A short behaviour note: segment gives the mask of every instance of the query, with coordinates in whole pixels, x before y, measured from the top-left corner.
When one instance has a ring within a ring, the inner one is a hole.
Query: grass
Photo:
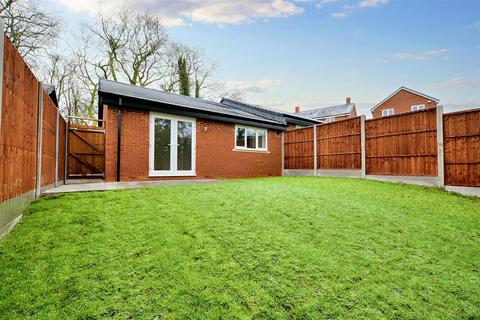
[[[5,319],[94,319],[107,318],[130,319],[473,319],[480,319],[480,200],[450,194],[437,189],[352,179],[314,178],[270,178],[264,179],[235,180],[224,184],[166,187],[97,193],[72,194],[38,201],[31,205],[22,221],[0,245],[0,318]]]

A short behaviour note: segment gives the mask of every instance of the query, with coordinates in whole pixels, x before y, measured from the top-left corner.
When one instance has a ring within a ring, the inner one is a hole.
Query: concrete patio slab
[[[469,196],[480,197],[480,188],[478,187],[465,187],[449,186],[445,186],[445,190],[463,195]]]
[[[73,183],[70,180],[67,184],[50,189],[43,192],[43,195],[50,195],[68,193],[81,192],[104,191],[126,189],[137,189],[146,187],[161,186],[191,185],[196,185],[218,183],[224,183],[224,180],[208,179],[194,179],[190,180],[170,180],[148,181],[122,182],[96,182],[86,183],[83,181],[80,183]]]

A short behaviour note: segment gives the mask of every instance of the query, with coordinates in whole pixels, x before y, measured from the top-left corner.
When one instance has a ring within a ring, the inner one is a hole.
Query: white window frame
[[[152,177],[181,176],[196,176],[196,119],[192,118],[160,113],[156,112],[150,112],[149,128],[150,126],[149,135],[149,176]],[[155,124],[155,120],[157,118],[169,120],[171,121],[170,141],[170,170],[154,170],[154,146]],[[191,170],[177,170],[178,138],[178,121],[188,122],[192,123],[192,159]]]
[[[425,104],[415,104],[417,105],[412,105],[411,107],[411,111],[416,111],[425,110]]]
[[[390,108],[386,109],[383,109],[382,112],[382,117],[390,116],[395,114],[395,112],[394,108]]]
[[[325,119],[325,123],[332,123],[336,121],[336,118],[334,117],[326,117]]]
[[[234,150],[247,151],[255,151],[268,152],[268,130],[264,128],[253,127],[249,126],[239,125],[235,125],[234,142]],[[251,129],[255,130],[255,144],[256,148],[247,148],[247,129]],[[237,146],[237,132],[239,128],[241,128],[245,130],[244,142],[244,146]],[[259,148],[258,145],[258,141],[259,131],[263,131],[265,134],[265,148]]]

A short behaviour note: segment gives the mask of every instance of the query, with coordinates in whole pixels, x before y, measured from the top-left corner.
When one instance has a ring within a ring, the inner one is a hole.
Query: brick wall
[[[233,124],[200,119],[196,119],[196,178],[224,178],[247,177],[276,176],[281,175],[281,133],[268,129],[268,145],[269,153],[233,151],[234,147],[234,141],[235,125]],[[168,179],[168,177],[154,178],[149,178],[148,174],[149,166],[149,112],[131,109],[122,109],[121,165],[120,169],[122,181],[129,180]],[[104,113],[107,121],[106,128],[106,170],[105,174],[107,182],[116,180],[117,156],[117,115],[118,109],[113,107],[105,107]],[[192,177],[183,177],[190,180]]]
[[[411,106],[418,104],[425,104],[425,108],[429,109],[437,107],[437,103],[421,96],[417,95],[405,90],[401,90],[396,94],[373,110],[372,114],[374,118],[382,117],[382,110],[387,109],[394,108],[395,114],[407,112],[411,112]]]

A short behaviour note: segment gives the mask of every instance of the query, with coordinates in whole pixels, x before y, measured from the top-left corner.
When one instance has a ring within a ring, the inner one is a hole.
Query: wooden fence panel
[[[314,156],[313,145],[314,147],[313,127],[301,129],[284,132],[284,151],[285,169],[314,169]]]
[[[51,100],[45,90],[43,93],[43,105],[42,128],[42,152],[41,179],[40,181],[42,186],[51,185],[54,183],[55,173],[55,160],[56,130],[57,112],[57,108]]]
[[[326,170],[331,169],[361,169],[361,117],[354,118],[317,126],[317,168]]]
[[[366,120],[366,166],[367,174],[374,175],[421,176],[437,176],[437,156],[436,109],[432,109],[422,111],[405,113],[388,117]]]
[[[65,120],[61,115],[59,118],[59,128],[58,135],[59,133],[58,142],[58,180],[60,181],[64,181],[65,179],[65,163],[66,141],[66,135],[67,125]]]
[[[36,167],[37,122],[38,106],[38,82],[9,39],[4,34],[3,88],[2,119],[0,139],[0,202],[15,197],[35,189]]]
[[[444,115],[444,139],[445,161],[445,185],[480,187],[480,109],[466,111],[447,114]]]

